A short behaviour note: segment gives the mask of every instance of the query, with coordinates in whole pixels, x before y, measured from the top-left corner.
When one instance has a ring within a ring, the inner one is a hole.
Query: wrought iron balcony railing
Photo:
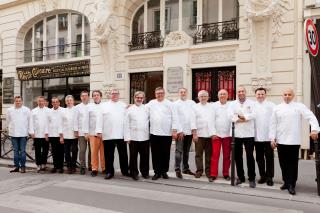
[[[129,43],[128,45],[129,47],[130,52],[131,51],[143,49],[158,48],[163,46],[163,39],[161,35],[161,31],[152,31],[154,32],[149,32],[134,34],[132,35],[132,39]]]
[[[211,23],[207,23],[200,25],[197,26],[197,30],[194,35],[193,38],[194,40],[194,44],[201,43],[216,41],[223,40],[234,39],[238,39],[239,37],[239,32],[238,21],[234,19],[235,20],[221,22]]]

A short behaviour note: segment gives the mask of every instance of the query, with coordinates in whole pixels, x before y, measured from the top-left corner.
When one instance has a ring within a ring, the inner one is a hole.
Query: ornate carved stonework
[[[220,62],[224,62],[235,61],[235,51],[233,50],[228,50],[230,51],[212,52],[208,53],[204,53],[192,55],[192,63],[195,64],[211,63]]]
[[[129,60],[129,69],[145,68],[156,67],[162,67],[163,65],[163,58],[161,57],[156,57],[152,58],[136,59]]]
[[[251,81],[252,89],[255,90],[260,87],[266,88],[267,90],[271,90],[272,82],[272,76],[270,75],[262,75],[258,76],[252,77]]]
[[[43,13],[44,12],[50,11],[54,10],[58,8],[58,0],[41,0],[40,3],[40,7]]]
[[[167,35],[164,41],[164,47],[173,47],[188,46],[192,45],[193,40],[192,39],[191,37],[184,32],[182,31],[173,31],[175,32],[171,32],[168,36]]]
[[[266,20],[267,19],[271,19],[272,37],[272,41],[277,41],[278,37],[281,35],[280,30],[281,27],[283,22],[282,17],[285,13],[289,10],[290,4],[288,0],[247,0],[245,6],[246,4],[246,18],[248,25],[248,29],[251,36],[252,38],[253,28],[253,22],[258,21]]]

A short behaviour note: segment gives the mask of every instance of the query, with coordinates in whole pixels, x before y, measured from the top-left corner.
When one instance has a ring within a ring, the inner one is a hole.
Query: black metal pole
[[[231,161],[231,185],[234,186],[235,186],[235,133],[234,135],[235,125],[233,121],[232,123],[232,141],[231,146],[232,150]]]
[[[314,140],[315,157],[316,173],[317,180],[316,178],[317,184],[317,191],[319,197],[320,195],[320,169],[319,154],[319,149],[318,140]]]

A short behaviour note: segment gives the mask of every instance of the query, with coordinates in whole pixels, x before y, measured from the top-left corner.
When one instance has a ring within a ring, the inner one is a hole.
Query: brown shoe
[[[191,171],[191,170],[188,170],[184,171],[181,173],[190,175],[194,175],[196,174]]]
[[[176,171],[176,177],[182,179],[183,177],[181,171]]]
[[[20,173],[26,173],[25,167],[21,167]]]
[[[196,178],[200,178],[202,175],[202,173],[200,172],[196,172],[195,177]]]

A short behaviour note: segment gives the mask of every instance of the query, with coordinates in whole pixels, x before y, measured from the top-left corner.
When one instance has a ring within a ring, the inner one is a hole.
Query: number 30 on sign
[[[318,34],[317,33],[316,27],[313,22],[312,19],[308,18],[309,19],[306,19],[304,24],[305,32],[305,38],[306,44],[310,54],[315,57],[317,56],[319,48]]]

